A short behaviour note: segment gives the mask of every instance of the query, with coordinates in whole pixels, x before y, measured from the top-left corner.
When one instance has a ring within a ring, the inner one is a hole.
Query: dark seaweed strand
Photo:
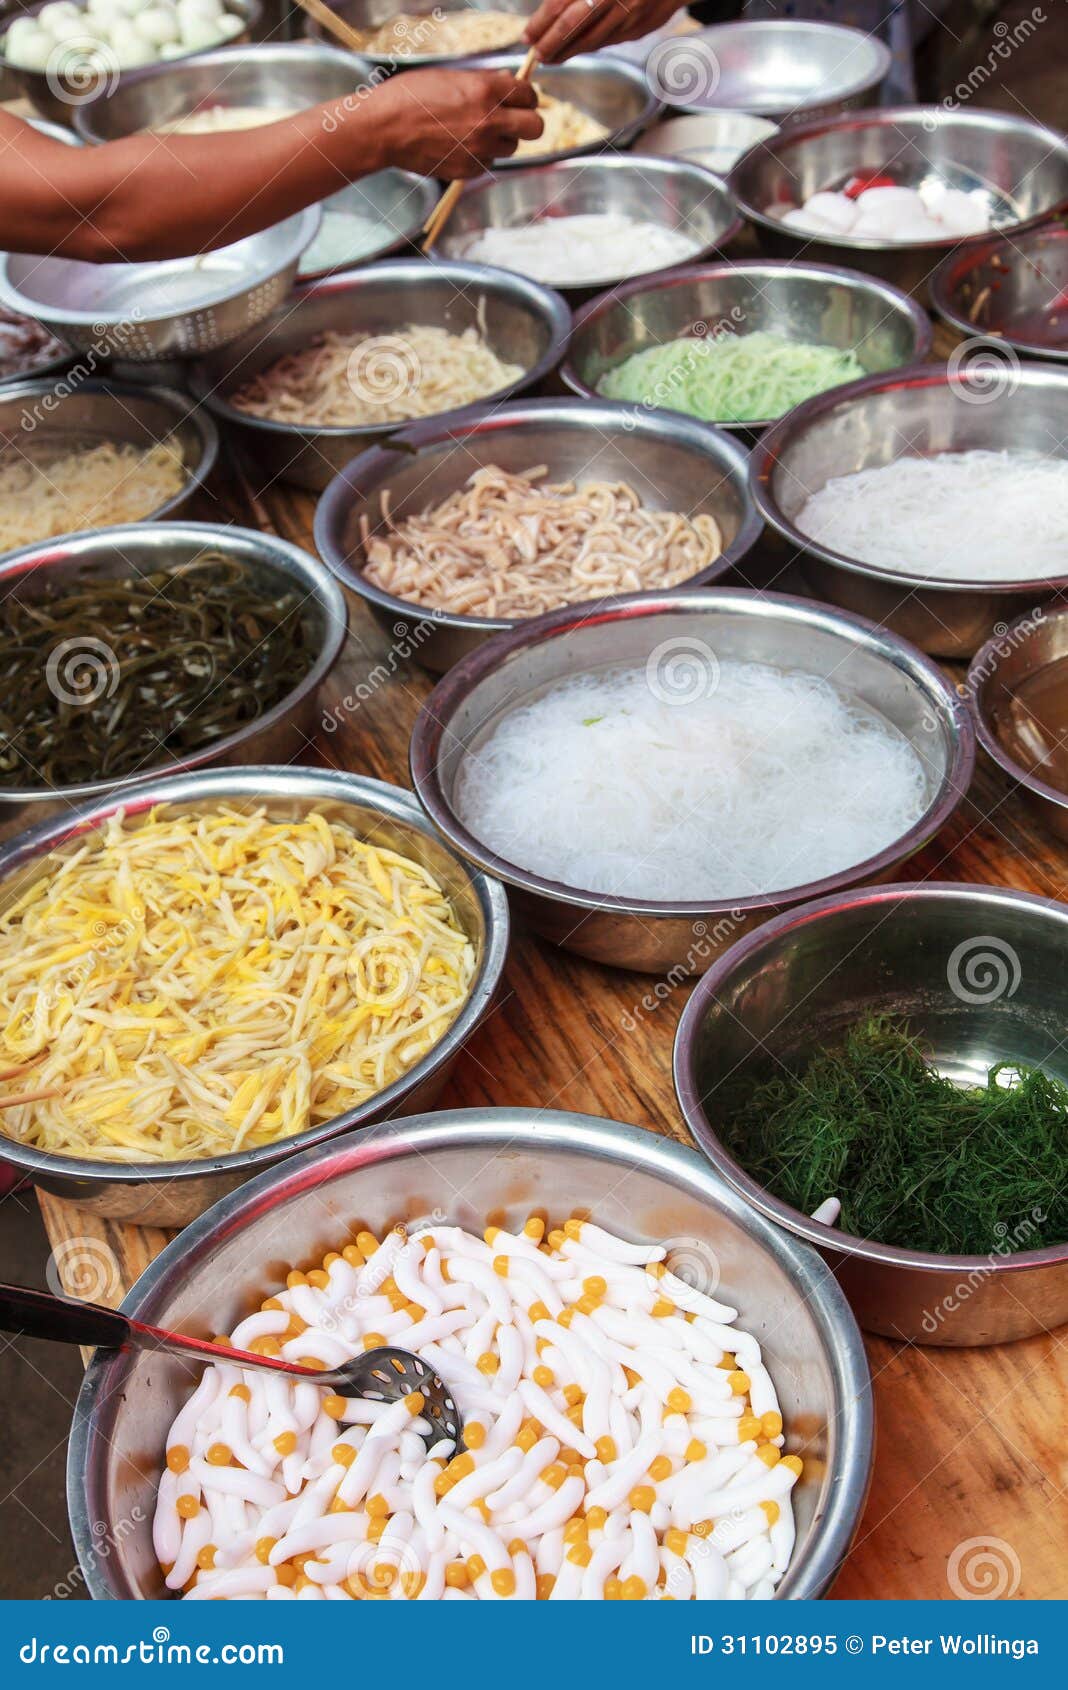
[[[991,1069],[986,1085],[964,1089],[943,1078],[927,1063],[922,1046],[905,1025],[876,1016],[851,1027],[837,1047],[816,1051],[798,1075],[781,1075],[753,1087],[738,1081],[715,1097],[719,1135],[747,1172],[775,1195],[808,1215],[831,1194],[842,1200],[841,1228],[855,1236],[930,1253],[981,1255],[1047,1247],[1068,1239],[1068,1086],[1038,1070],[1015,1070],[1010,1086],[997,1084],[1005,1064]]]
[[[0,609],[0,786],[64,786],[123,775],[176,760],[229,735],[273,708],[307,674],[316,656],[308,647],[296,592],[272,598],[253,584],[243,563],[209,552],[180,569],[114,581],[85,578],[28,603],[11,594]],[[81,652],[94,656],[103,679],[92,701],[62,696],[77,690],[69,684],[57,691],[48,664],[65,647],[73,665]]]

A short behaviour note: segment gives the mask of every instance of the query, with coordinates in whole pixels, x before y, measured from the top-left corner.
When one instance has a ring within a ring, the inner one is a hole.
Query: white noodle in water
[[[976,450],[924,458],[903,458],[882,466],[834,478],[809,498],[794,520],[801,531],[840,555],[884,569],[944,580],[1013,581],[1068,575],[1068,460],[1025,451]]]
[[[463,825],[502,858],[538,875],[578,888],[635,899],[720,901],[786,890],[864,863],[906,832],[927,808],[927,783],[919,754],[890,724],[817,675],[754,663],[715,661],[695,642],[687,652],[666,650],[661,664],[575,675],[505,714],[461,763],[454,800]]]
[[[299,271],[304,275],[357,263],[377,252],[396,238],[398,232],[385,220],[354,212],[324,210],[320,231],[300,259]]]
[[[509,269],[559,287],[634,275],[683,263],[697,251],[701,243],[688,232],[616,213],[548,217],[520,228],[489,228],[464,248],[464,258]]]

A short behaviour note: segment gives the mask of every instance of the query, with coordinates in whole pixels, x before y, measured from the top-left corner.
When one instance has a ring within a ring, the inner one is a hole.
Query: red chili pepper
[[[843,191],[847,198],[856,199],[863,192],[871,188],[892,187],[899,185],[888,175],[877,173],[873,173],[867,176],[855,176],[848,182]]]

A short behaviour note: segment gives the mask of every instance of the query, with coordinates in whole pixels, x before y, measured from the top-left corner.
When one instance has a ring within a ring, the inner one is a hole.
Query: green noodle
[[[866,373],[851,350],[790,340],[769,331],[756,331],[748,335],[713,338],[682,338],[632,354],[600,378],[597,390],[606,398],[680,411],[705,421],[745,423],[772,420],[817,393],[859,378]]]

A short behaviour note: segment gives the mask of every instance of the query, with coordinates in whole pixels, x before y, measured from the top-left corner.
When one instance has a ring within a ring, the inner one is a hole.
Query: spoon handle
[[[125,1315],[100,1305],[67,1300],[46,1292],[16,1285],[2,1284],[0,1288],[0,1330],[75,1345],[121,1348],[130,1338],[130,1322]]]

